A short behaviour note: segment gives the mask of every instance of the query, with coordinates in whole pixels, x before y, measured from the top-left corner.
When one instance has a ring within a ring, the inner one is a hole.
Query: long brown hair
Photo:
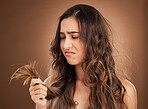
[[[80,4],[81,5],[76,5],[70,8],[66,11],[64,13],[59,19],[58,27],[57,28],[56,35],[53,41],[52,40],[50,51],[53,57],[52,70],[53,68],[52,78],[50,82],[52,82],[48,87],[55,94],[53,98],[49,100],[50,108],[55,109],[70,109],[75,108],[75,105],[73,99],[75,89],[76,81],[75,70],[73,65],[69,65],[66,60],[60,48],[60,25],[62,20],[69,17],[74,17],[76,20],[78,24],[80,33],[80,38],[84,43],[86,50],[86,56],[82,64],[82,67],[85,73],[83,79],[84,84],[89,87],[91,88],[91,92],[89,96],[89,105],[88,109],[122,109],[126,106],[123,100],[125,89],[115,72],[115,64],[114,60],[112,56],[112,50],[109,39],[110,29],[109,24],[108,24],[106,19],[102,16],[100,12],[93,7],[92,6]]]

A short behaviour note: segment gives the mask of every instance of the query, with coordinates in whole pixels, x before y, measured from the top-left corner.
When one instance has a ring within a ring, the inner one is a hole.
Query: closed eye
[[[68,33],[71,37],[73,39],[78,39],[79,37],[79,33],[77,32],[68,32]],[[60,32],[60,39],[65,39],[66,37],[64,33],[62,32]]]
[[[76,37],[72,36],[73,39],[76,39],[80,37]]]
[[[79,34],[77,33],[71,33],[71,37],[74,39],[78,39],[79,38]]]

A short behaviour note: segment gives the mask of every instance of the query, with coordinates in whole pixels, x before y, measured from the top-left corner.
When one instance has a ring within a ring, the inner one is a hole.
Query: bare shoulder
[[[123,85],[124,86],[126,91],[125,92],[124,100],[128,108],[129,109],[137,109],[137,94],[136,87],[133,85],[134,84],[127,80],[123,80],[121,81]]]
[[[136,91],[136,87],[132,84],[134,83],[132,83],[128,80],[123,80],[121,81],[126,90],[127,93],[130,94],[136,94],[137,92]]]

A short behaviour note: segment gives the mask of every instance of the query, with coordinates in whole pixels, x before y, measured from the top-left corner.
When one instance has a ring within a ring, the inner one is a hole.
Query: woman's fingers
[[[30,87],[31,86],[38,85],[39,84],[43,84],[43,81],[42,80],[38,78],[38,79],[33,78],[31,81]]]
[[[31,98],[36,104],[36,105],[41,106],[46,106],[47,104],[47,99],[44,98],[47,96],[47,87],[44,85],[42,80],[40,79],[32,79],[31,81],[29,90]]]
[[[41,89],[47,92],[47,87],[42,84],[37,84],[39,85],[32,86],[31,85],[29,89],[30,93],[32,90],[36,90]]]
[[[45,100],[45,96],[43,95],[32,95],[31,97],[33,101],[37,102],[36,103],[40,101],[41,103],[41,100]]]
[[[36,89],[38,90],[34,90],[30,91],[30,95],[32,96],[33,95],[42,95],[47,96],[47,91],[46,91],[42,89]]]
[[[33,95],[37,95],[41,94],[45,96],[47,96],[47,87],[43,85],[43,81],[42,83],[41,79],[32,79],[31,82],[29,90],[31,97]]]

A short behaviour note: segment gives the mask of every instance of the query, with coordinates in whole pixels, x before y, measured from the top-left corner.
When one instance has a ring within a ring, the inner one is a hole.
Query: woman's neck
[[[82,65],[76,65],[75,67],[76,79],[77,80],[78,80],[82,81],[84,74],[84,72],[81,66]]]

